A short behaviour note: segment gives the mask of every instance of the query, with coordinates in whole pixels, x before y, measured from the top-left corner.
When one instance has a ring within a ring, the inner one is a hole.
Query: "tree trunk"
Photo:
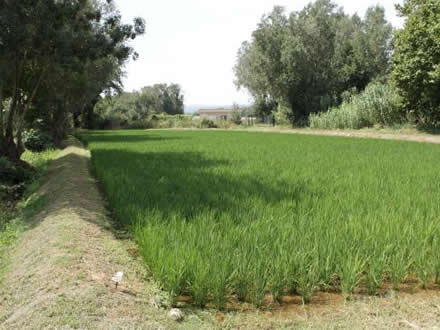
[[[7,120],[4,137],[2,139],[2,144],[0,152],[1,156],[5,157],[14,162],[19,160],[21,155],[17,146],[14,139],[14,118],[16,113],[17,103],[17,93],[15,90],[13,97],[9,110],[9,114]]]
[[[58,102],[56,106],[54,107],[52,115],[52,126],[51,133],[54,144],[57,147],[62,147],[62,143],[65,137],[66,115],[64,100],[63,103]]]
[[[4,117],[3,110],[4,112],[3,97],[3,86],[0,86],[0,144],[3,143],[4,137]]]
[[[0,157],[2,154],[6,144],[4,130],[4,116],[3,93],[3,86],[0,86]]]
[[[81,124],[80,118],[81,112],[75,111],[73,113],[73,124],[75,129],[76,129],[80,128]]]
[[[99,102],[100,96],[99,98],[99,95],[93,99],[89,104],[84,107],[83,113],[82,128],[88,129],[92,129],[95,128],[94,117],[93,119],[95,105]]]

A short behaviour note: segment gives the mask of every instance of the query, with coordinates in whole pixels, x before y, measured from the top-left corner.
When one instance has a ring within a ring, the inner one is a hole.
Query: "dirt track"
[[[275,132],[287,134],[321,135],[326,136],[353,137],[351,138],[367,138],[378,139],[395,140],[419,142],[440,144],[440,135],[436,135],[424,133],[413,130],[396,131],[388,130],[374,130],[370,129],[362,130],[325,130],[303,129],[288,129],[266,128],[257,128],[250,131]]]

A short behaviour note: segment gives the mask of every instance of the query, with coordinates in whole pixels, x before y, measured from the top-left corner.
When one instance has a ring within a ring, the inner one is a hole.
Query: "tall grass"
[[[373,125],[390,126],[403,123],[404,118],[399,107],[399,98],[391,86],[380,83],[372,83],[360,94],[354,95],[344,102],[338,107],[332,108],[327,112],[312,114],[309,119],[311,128],[326,129],[357,129],[375,126]]]
[[[2,200],[0,193],[0,265],[1,267],[4,251],[17,237],[19,233],[23,230],[24,224],[24,219],[23,210],[26,206],[30,207],[25,201],[38,187],[38,180],[46,170],[50,161],[56,156],[57,151],[53,150],[48,150],[43,152],[39,153],[27,151],[22,155],[21,159],[27,162],[37,169],[35,176],[31,181],[27,183],[24,195],[25,199],[22,201],[17,201],[19,205],[11,205],[11,202]],[[0,271],[0,278],[1,276],[1,269]]]
[[[440,278],[440,184],[438,180],[440,148],[435,145],[405,142],[238,132],[178,132],[174,131],[150,132],[131,131],[127,132],[91,132],[84,135],[92,152],[92,164],[117,219],[131,228],[143,258],[155,277],[172,296],[191,295],[195,303],[202,306],[210,301],[222,307],[231,295],[261,306],[266,295],[271,293],[275,300],[286,294],[299,293],[307,303],[316,291],[335,287],[348,296],[358,287],[374,295],[386,282],[398,289],[408,276],[416,277],[425,288]]]

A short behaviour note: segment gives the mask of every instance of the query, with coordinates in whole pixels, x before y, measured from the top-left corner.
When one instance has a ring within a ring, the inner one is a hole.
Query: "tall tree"
[[[371,7],[363,20],[356,15],[349,17],[330,0],[317,0],[298,12],[292,12],[288,18],[282,8],[276,6],[270,15],[265,16],[252,35],[252,41],[243,43],[238,53],[238,59],[235,67],[236,85],[247,89],[259,104],[273,105],[275,109],[289,109],[287,114],[291,121],[302,121],[311,112],[325,111],[330,106],[341,102],[341,93],[350,88],[364,89],[370,81],[384,75],[388,68],[389,63],[392,27],[386,22],[383,7]]]
[[[62,136],[63,132],[59,131],[69,112],[73,112],[95,99],[102,91],[111,86],[118,80],[121,67],[134,52],[127,42],[144,32],[145,25],[142,19],[136,18],[133,25],[123,24],[119,13],[111,0],[103,2],[92,0],[25,0],[21,1],[5,0],[0,3],[0,70],[3,74],[0,78],[0,89],[3,95],[11,98],[10,106],[7,112],[7,119],[3,118],[0,128],[0,156],[5,156],[12,160],[18,160],[24,150],[22,142],[22,132],[25,124],[25,120],[32,108],[39,106],[41,111],[46,112],[44,118],[51,118],[55,128],[53,135],[56,140]],[[111,69],[102,63],[112,63]]]
[[[440,4],[439,0],[405,0],[403,6],[398,6],[399,13],[406,19],[404,28],[396,33],[395,40],[395,51],[393,57],[392,77],[397,87],[399,94],[404,98],[404,106],[407,112],[414,114],[420,124],[440,126]]]
[[[152,115],[163,113],[171,115],[184,114],[184,96],[181,87],[177,84],[154,84],[156,85],[143,87],[140,91],[134,91],[130,93],[124,92],[109,96],[101,100],[96,106],[96,110],[102,122],[112,123],[112,126],[136,126],[138,121],[146,119]]]

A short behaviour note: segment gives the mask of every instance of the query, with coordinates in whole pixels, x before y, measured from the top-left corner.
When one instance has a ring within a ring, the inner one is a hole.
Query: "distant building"
[[[231,120],[232,118],[233,110],[231,109],[202,109],[198,111],[198,112],[201,118],[206,118],[214,121],[217,120]]]

